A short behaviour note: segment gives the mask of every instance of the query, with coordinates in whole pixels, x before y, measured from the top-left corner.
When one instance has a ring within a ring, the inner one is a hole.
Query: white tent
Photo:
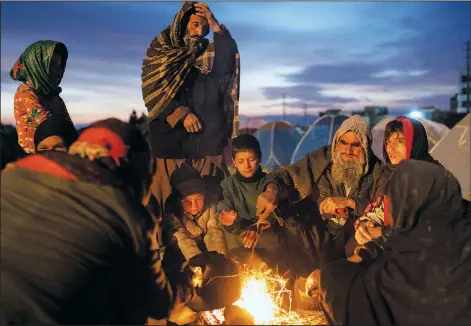
[[[448,134],[440,140],[430,152],[431,155],[437,160],[457,178],[461,185],[463,197],[471,201],[471,153],[470,134],[471,114],[469,114],[457,124],[454,126]]]
[[[290,162],[293,163],[303,158],[306,154],[316,150],[321,147],[326,145],[331,144],[334,135],[344,120],[348,119],[349,115],[324,115],[316,120],[306,131],[296,147],[291,158]]]
[[[431,149],[437,144],[439,140],[443,138],[451,130],[443,124],[432,121],[425,119],[417,118],[413,118],[421,122],[425,129],[427,134],[429,145],[429,149]],[[376,124],[372,129],[372,134],[373,138],[372,149],[375,155],[380,159],[384,161],[383,154],[384,133],[386,125],[396,117],[388,116]]]
[[[293,125],[285,121],[280,121],[278,122],[270,122],[260,127],[257,131],[254,136],[259,140],[262,152],[262,160],[261,165],[269,171],[271,171],[281,166],[290,164],[290,160],[293,152],[301,137],[300,135]]]

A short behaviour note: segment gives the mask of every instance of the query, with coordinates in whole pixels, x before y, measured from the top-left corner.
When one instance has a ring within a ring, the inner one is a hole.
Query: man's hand
[[[375,239],[380,237],[382,234],[381,227],[375,227],[373,223],[370,220],[369,222],[365,222],[361,223],[360,224],[356,230],[355,234],[355,238],[358,243],[358,244],[362,245]]]
[[[242,235],[242,242],[245,248],[253,248],[256,244],[260,235],[260,234],[253,230],[247,229],[249,230],[244,231]]]
[[[353,210],[355,207],[355,201],[351,199],[342,197],[328,197],[323,200],[320,205],[319,208],[321,214],[335,214],[338,208],[339,209],[344,209],[348,207],[352,208]]]
[[[277,190],[271,187],[267,187],[267,189],[259,195],[256,205],[256,213],[259,218],[258,222],[264,222],[268,218],[271,213],[273,213],[277,206],[279,198],[278,197],[279,194]]]
[[[237,216],[237,212],[233,210],[223,210],[225,211],[221,211],[219,215],[219,220],[222,225],[227,226],[231,226],[234,222]]]
[[[220,26],[218,22],[211,11],[206,3],[198,3],[194,5],[194,6],[196,10],[196,15],[206,18],[207,21],[209,26],[213,31],[213,32],[217,33],[221,30]]]
[[[202,126],[199,120],[196,115],[192,113],[188,113],[188,114],[184,119],[183,124],[187,132],[191,133],[195,133],[201,130]]]

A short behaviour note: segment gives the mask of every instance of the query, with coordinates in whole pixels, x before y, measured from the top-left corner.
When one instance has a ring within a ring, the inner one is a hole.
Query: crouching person
[[[254,136],[245,134],[234,138],[232,145],[232,154],[236,173],[224,179],[221,184],[223,191],[223,200],[218,203],[219,218],[224,231],[228,249],[228,254],[241,262],[246,262],[250,256],[252,267],[256,267],[257,263],[276,269],[283,274],[288,273],[291,287],[298,276],[306,277],[316,265],[310,253],[304,249],[303,243],[286,227],[286,222],[274,213],[270,214],[267,220],[260,224],[257,223],[258,217],[256,204],[259,196],[266,188],[269,183],[274,182],[269,175],[262,171],[260,164],[262,154],[258,140]],[[252,248],[257,259],[253,261]]]
[[[152,263],[150,239],[147,235],[152,228],[152,219],[141,202],[149,190],[153,172],[152,158],[146,142],[138,130],[116,119],[109,119],[94,123],[73,143],[68,152],[50,151],[31,155],[12,164],[1,176],[1,210],[2,216],[1,239],[1,276],[0,325],[21,324],[145,324],[148,315],[158,319],[166,318],[176,302],[186,303],[193,293],[190,273],[184,287],[170,285],[158,264]]]
[[[244,134],[234,138],[232,146],[232,154],[236,173],[224,179],[221,184],[223,191],[223,200],[218,203],[219,217],[224,230],[229,253],[237,252],[242,248],[250,249],[254,247],[263,260],[269,261],[271,265],[276,265],[281,269],[291,269],[294,274],[310,273],[309,267],[303,268],[310,260],[310,254],[305,251],[301,242],[296,239],[285,226],[285,221],[273,212],[264,223],[257,224],[258,218],[256,203],[259,196],[266,188],[268,184],[274,182],[269,175],[263,172],[260,165],[262,154],[258,140],[252,135]]]
[[[385,207],[389,204],[385,195],[389,181],[401,161],[411,159],[429,162],[434,164],[441,165],[429,153],[429,146],[426,131],[420,121],[407,117],[401,116],[391,121],[386,125],[383,146],[383,156],[387,164],[383,166],[379,177],[375,180],[372,195],[373,200],[367,207],[364,214],[355,223],[355,234],[349,241],[346,246],[347,256],[352,255],[355,247],[377,239],[376,241],[385,242],[391,231],[389,225],[389,221],[384,216]]]
[[[165,203],[164,230],[166,245],[165,255],[163,261],[163,267],[172,282],[172,277],[186,261],[191,263],[194,258],[204,257],[206,252],[215,252],[226,256],[226,245],[223,233],[219,225],[216,212],[216,199],[212,199],[212,194],[207,193],[205,183],[197,170],[190,166],[184,165],[175,170],[170,177],[170,183],[172,187],[172,193]],[[194,321],[198,316],[197,312],[186,307],[172,312],[169,319],[169,324],[187,324]],[[210,267],[205,267],[203,277],[206,281],[212,272]]]
[[[170,181],[172,188],[172,193],[166,204],[166,215],[164,219],[164,225],[168,234],[172,237],[171,244],[178,248],[181,254],[180,257],[185,261],[205,251],[215,251],[224,255],[226,254],[226,246],[224,236],[217,219],[216,205],[211,198],[211,194],[207,194],[205,182],[195,168],[188,166],[182,166],[174,171],[171,176]]]

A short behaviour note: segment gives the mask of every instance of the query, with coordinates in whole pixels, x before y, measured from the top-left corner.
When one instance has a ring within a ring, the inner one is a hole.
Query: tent
[[[300,135],[293,125],[285,121],[281,121],[277,122],[269,122],[259,128],[255,134],[255,137],[259,140],[262,152],[262,166],[268,170],[271,171],[281,166],[290,164],[290,160],[293,152],[301,137]]]
[[[451,130],[443,124],[435,122],[430,120],[419,118],[414,118],[422,123],[425,128],[427,135],[429,143],[429,149],[431,149]],[[382,120],[375,125],[372,129],[372,134],[373,138],[372,149],[374,153],[380,160],[384,161],[383,154],[384,132],[386,126],[388,122],[392,121],[396,117],[388,116]]]
[[[316,150],[321,147],[331,143],[334,135],[344,120],[348,119],[349,115],[324,115],[316,120],[308,129],[304,134],[296,147],[290,160],[290,164],[299,160],[309,153]]]
[[[241,134],[246,133],[253,134],[262,126],[268,122],[263,119],[258,117],[250,117],[242,119],[241,118],[239,129]]]
[[[469,114],[452,128],[448,134],[444,137],[434,146],[430,152],[431,155],[437,160],[457,178],[460,183],[463,196],[466,200],[471,200],[471,167],[470,134],[471,114]]]

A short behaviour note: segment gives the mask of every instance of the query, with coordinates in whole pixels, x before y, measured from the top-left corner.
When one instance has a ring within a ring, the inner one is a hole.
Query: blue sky
[[[435,105],[448,110],[450,97],[457,91],[459,71],[465,67],[465,43],[470,37],[470,2],[213,2],[208,4],[219,22],[226,25],[237,42],[241,56],[241,88],[240,113],[247,115],[277,114],[281,112],[281,94],[286,92],[288,113],[301,113],[305,102],[312,113],[335,107],[348,110],[359,109],[366,105],[385,105],[397,111],[420,105]],[[9,78],[8,73],[16,59],[27,45],[41,39],[52,39],[64,42],[69,50],[67,69],[61,85],[63,89],[62,96],[75,123],[83,123],[110,116],[127,118],[132,110],[145,111],[140,88],[140,75],[142,59],[151,40],[171,22],[182,2],[1,2],[1,121],[8,124],[13,118],[13,95],[19,84]]]

